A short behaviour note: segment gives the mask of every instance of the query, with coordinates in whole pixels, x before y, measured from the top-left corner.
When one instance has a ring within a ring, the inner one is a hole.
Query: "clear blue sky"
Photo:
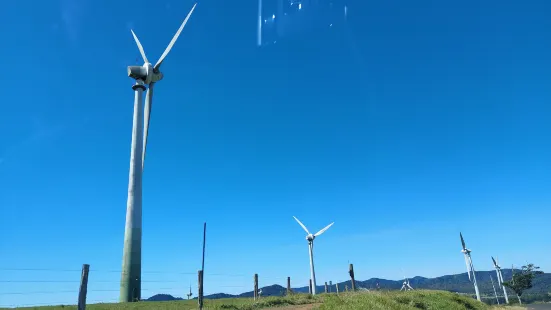
[[[399,279],[403,273],[430,277],[465,272],[458,234],[462,230],[478,270],[491,270],[490,255],[499,256],[503,266],[533,262],[549,270],[551,199],[551,77],[551,2],[546,0],[421,3],[417,1],[349,1],[348,23],[260,48],[256,47],[256,1],[243,2],[206,0],[201,2],[163,66],[164,80],[157,84],[144,174],[143,297],[162,292],[183,297],[191,282],[196,293],[196,273],[200,266],[202,223],[208,221],[205,293],[224,292],[234,293],[251,290],[253,273],[259,273],[260,285],[283,284],[290,275],[294,286],[306,286],[309,275],[306,236],[291,216],[296,215],[314,232],[332,221],[336,224],[315,242],[318,282],[347,280],[347,262],[354,262],[358,279],[377,277]],[[118,297],[127,192],[133,97],[132,80],[126,76],[126,66],[142,63],[129,29],[135,29],[151,61],[156,61],[192,5],[193,1],[21,0],[2,3],[0,30],[3,92],[0,123],[0,305],[76,302],[80,265],[91,264],[89,300],[113,301]],[[5,270],[27,268],[48,269],[52,271]]]

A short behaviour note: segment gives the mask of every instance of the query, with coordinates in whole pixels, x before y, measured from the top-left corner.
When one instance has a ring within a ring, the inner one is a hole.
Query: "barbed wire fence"
[[[0,308],[43,306],[50,305],[74,305],[78,303],[81,280],[83,269],[14,268],[0,268]],[[191,271],[184,272],[172,271],[155,271],[143,270],[142,275],[142,295],[146,299],[158,294],[165,294],[184,299],[194,299],[198,297],[198,273]],[[86,304],[101,303],[119,303],[120,281],[121,270],[109,270],[95,269],[91,266],[88,272],[86,295]],[[254,290],[253,274],[207,273],[204,276],[204,295],[207,300],[211,294],[223,293],[235,296],[251,297]],[[260,274],[258,278],[258,287],[263,288],[278,285],[286,289],[289,281],[288,276],[274,277],[265,277]],[[290,277],[290,287],[295,288],[303,288],[297,293],[307,293],[304,288],[309,286],[309,278]],[[326,282],[341,283],[347,279],[334,279]],[[330,287],[327,292],[336,292],[337,287]],[[318,282],[318,294],[325,291],[320,289],[320,282]],[[191,296],[187,296],[191,290]]]
[[[76,305],[79,300],[79,294],[83,269],[60,269],[14,268],[10,269],[0,268],[0,308],[43,306],[50,305]],[[205,300],[209,300],[209,295],[222,293],[229,297],[254,297],[254,287],[267,290],[263,293],[271,295],[275,292],[269,288],[276,285],[280,286],[278,295],[283,295],[287,293],[287,288],[291,288],[290,293],[311,293],[310,279],[305,277],[271,276],[265,277],[260,273],[256,277],[252,274],[207,273],[204,275],[203,292]],[[158,294],[164,294],[183,299],[196,299],[198,295],[198,271],[154,271],[144,270],[142,274],[141,288],[142,294],[146,299]],[[97,269],[89,268],[85,298],[85,304],[104,303],[115,303],[119,302],[121,270],[105,270]],[[336,293],[355,290],[373,290],[377,287],[363,287],[360,281],[355,281],[353,267],[350,263],[348,275],[343,272],[342,277],[335,279],[328,279],[317,277],[316,293]],[[486,303],[493,303],[493,292],[482,297]],[[262,298],[262,292],[259,292],[258,298]],[[254,278],[258,278],[258,283],[254,283]],[[472,297],[473,294],[463,293]],[[391,289],[382,287],[379,289]]]

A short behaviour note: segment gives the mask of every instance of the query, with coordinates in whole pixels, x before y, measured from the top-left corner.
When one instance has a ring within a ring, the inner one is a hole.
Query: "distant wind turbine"
[[[461,251],[464,255],[467,268],[467,272],[469,279],[469,280],[473,282],[478,302],[482,300],[481,299],[478,287],[476,278],[475,271],[470,253],[471,253],[471,250],[467,249],[462,235],[460,232],[460,237],[462,245],[462,249]],[[471,272],[472,274],[472,279],[471,276]]]
[[[302,223],[294,216],[293,215],[294,218],[307,234],[306,239],[308,242],[309,247],[310,267],[312,286],[312,295],[316,295],[316,282],[314,266],[313,253],[313,242],[315,238],[319,236],[331,227],[334,223],[332,223],[328,225],[324,228],[319,231],[315,234],[311,234],[308,230],[303,223]]]
[[[191,283],[190,286],[189,292],[190,293],[186,294],[188,298],[188,301],[193,294],[192,293],[191,287]]]
[[[405,291],[414,290],[411,286],[409,282],[409,281],[408,277],[407,279],[405,273],[403,269],[401,269],[404,277],[404,281],[401,289],[399,290],[401,291]]]
[[[402,291],[407,291],[414,290],[411,286],[409,282],[409,279],[408,278],[404,278],[404,281],[401,289],[399,290]]]
[[[503,284],[503,278],[501,270],[501,268],[496,260],[492,257],[491,256],[493,263],[495,270],[496,268],[496,273],[498,284],[499,287],[503,289],[504,297],[507,304],[509,303],[507,292],[505,287]]]

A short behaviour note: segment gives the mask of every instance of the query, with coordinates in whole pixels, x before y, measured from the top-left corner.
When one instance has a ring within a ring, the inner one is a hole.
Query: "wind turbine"
[[[503,284],[503,278],[501,270],[501,268],[496,260],[492,257],[491,256],[493,263],[495,270],[496,268],[496,273],[498,284],[499,287],[503,289],[504,295],[505,300],[508,305],[509,302],[507,292],[505,287]]]
[[[192,293],[191,287],[191,283],[190,285],[190,289],[188,294],[186,294],[188,298],[188,301],[193,294]]]
[[[333,225],[335,223],[332,223],[328,225],[324,228],[319,231],[315,234],[311,234],[308,230],[303,223],[302,223],[294,216],[293,215],[294,218],[307,234],[306,239],[308,242],[309,247],[310,267],[311,274],[312,288],[312,295],[316,295],[316,282],[314,266],[313,255],[313,243],[315,238],[319,236]]]
[[[401,289],[399,290],[402,291],[406,291],[415,290],[410,286],[409,279],[405,278],[404,278],[404,281]]]
[[[404,270],[401,267],[402,272],[404,276],[404,281],[401,289],[399,290],[401,291],[405,291],[414,290],[411,286],[408,278],[406,278]]]
[[[129,66],[127,70],[129,76],[137,81],[132,87],[135,92],[131,150],[126,219],[122,269],[119,301],[126,302],[140,300],[141,294],[141,256],[142,222],[142,183],[143,165],[145,157],[154,85],[162,79],[163,75],[160,71],[160,67],[165,58],[172,48],[195,8],[196,3],[188,14],[162,55],[154,66],[149,62],[142,46],[135,33],[131,30],[133,36],[144,62],[144,66]],[[149,85],[145,101],[145,113],[143,109],[143,92],[146,88],[145,85]],[[139,120],[143,116],[143,125]]]
[[[500,304],[499,301],[499,300],[495,287],[492,276],[491,275],[490,273],[490,278],[492,285],[493,289],[496,299],[498,305]]]
[[[462,249],[461,251],[464,255],[467,268],[467,272],[469,279],[469,280],[473,282],[478,302],[479,301],[481,301],[480,295],[477,283],[475,272],[470,253],[471,253],[471,250],[467,249],[462,235],[460,232],[460,236],[462,245]],[[472,273],[472,280],[471,277],[471,271]]]

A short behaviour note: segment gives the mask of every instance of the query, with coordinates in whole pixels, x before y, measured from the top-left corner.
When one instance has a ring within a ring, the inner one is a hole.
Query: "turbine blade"
[[[171,49],[175,43],[186,24],[197,4],[196,2],[188,14],[178,30],[165,50],[154,67],[155,70],[158,70],[160,66]]]
[[[492,257],[491,257],[495,268],[497,265],[496,260]]]
[[[319,231],[315,234],[314,233],[314,237],[315,235],[316,237],[320,235],[330,228],[334,223],[334,222],[330,224],[321,230]]]
[[[299,224],[307,233],[309,235],[310,233],[307,229],[304,224],[299,221],[294,215],[293,217]]]
[[[463,249],[466,249],[466,246],[462,235],[460,231],[460,236]]]
[[[153,90],[155,84],[153,81],[149,86],[148,90],[146,94],[145,106],[144,117],[144,124],[143,141],[142,164],[142,171],[143,171],[146,152],[147,143],[148,137],[148,131],[149,127],[151,110],[152,106]]]
[[[136,35],[133,31],[134,30],[131,30],[132,34],[137,45],[139,49],[141,55],[145,63],[149,63],[148,59],[147,58],[142,45]]]

